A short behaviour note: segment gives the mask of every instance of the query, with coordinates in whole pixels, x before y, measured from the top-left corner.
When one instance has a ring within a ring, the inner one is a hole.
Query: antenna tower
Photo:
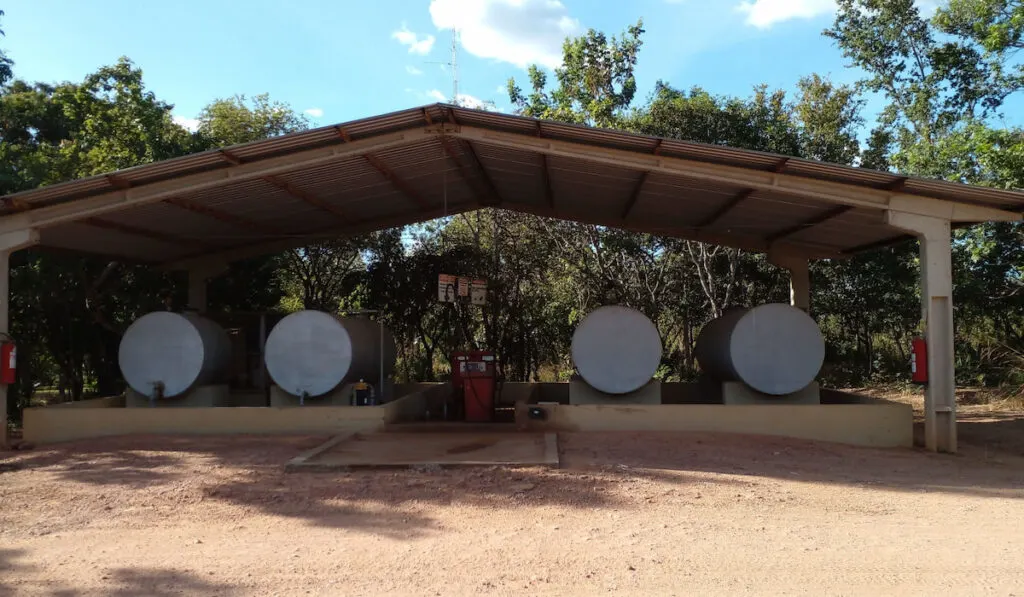
[[[458,53],[458,48],[460,40],[460,34],[458,29],[452,28],[450,67],[452,74],[452,83],[453,87],[452,98],[452,103],[457,105],[459,100]]]

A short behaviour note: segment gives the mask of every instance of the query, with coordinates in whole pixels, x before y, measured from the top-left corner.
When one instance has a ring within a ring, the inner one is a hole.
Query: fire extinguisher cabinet
[[[0,343],[0,384],[9,385],[15,383],[16,379],[17,357],[16,350],[16,346],[13,341],[7,340]]]

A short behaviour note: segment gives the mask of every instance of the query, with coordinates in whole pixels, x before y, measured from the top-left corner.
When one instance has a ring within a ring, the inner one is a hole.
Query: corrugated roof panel
[[[133,260],[159,262],[177,255],[182,248],[178,245],[94,227],[79,223],[69,223],[40,231],[41,244],[50,247],[80,251],[87,247],[89,253],[116,256],[129,254]]]
[[[788,161],[784,169],[785,174],[796,175],[835,182],[851,183],[874,188],[878,188],[884,185],[895,183],[903,178],[894,174],[866,169],[843,166],[814,161],[794,158]]]
[[[759,170],[767,170],[781,162],[784,157],[772,154],[747,151],[724,146],[694,143],[681,140],[673,140],[665,139],[661,146],[661,155],[676,157],[698,161],[730,165],[742,165]]]
[[[217,244],[229,243],[237,233],[237,228],[218,220],[160,202],[117,212],[102,215],[99,219],[125,225],[137,227],[163,234],[186,238],[209,239],[218,240]]]
[[[609,148],[614,148],[651,154],[658,145],[658,140],[650,137],[635,135],[607,129],[579,127],[567,124],[552,122],[545,122],[542,128],[545,137]]]
[[[182,172],[202,171],[220,167],[225,167],[229,165],[218,152],[204,152],[189,155],[174,159],[154,162],[143,167],[127,169],[113,173],[118,178],[129,182],[134,185],[172,178]]]
[[[181,197],[235,216],[245,217],[288,234],[305,234],[313,220],[378,221],[416,221],[445,203],[463,208],[476,201],[488,199],[485,178],[467,150],[468,143],[447,136],[447,152],[440,136],[380,151],[374,159],[351,157],[276,176],[292,188],[288,192],[267,181],[227,179],[216,188],[181,193]],[[230,155],[252,162],[274,156],[391,132],[447,122],[450,113],[463,126],[619,149],[646,155],[658,154],[765,171],[778,170],[785,160],[784,174],[875,189],[887,189],[966,203],[1024,209],[1024,193],[959,185],[947,182],[905,178],[898,175],[707,144],[670,140],[442,105],[431,105],[228,148]],[[630,167],[609,167],[586,160],[549,156],[546,161],[559,216],[616,222],[635,193],[642,170]],[[743,187],[653,173],[648,176],[629,215],[629,227],[701,222],[743,191]],[[14,195],[30,204],[49,205],[109,192],[126,181],[138,188],[153,181],[230,167],[224,154],[214,151],[124,170],[112,177],[100,176]],[[547,209],[547,190],[543,184],[543,158],[526,143],[518,150],[473,141],[479,159],[504,202]],[[103,216],[126,226],[135,226],[175,236],[194,234],[234,244],[251,241],[252,232],[210,216],[160,204],[142,206]],[[808,221],[833,204],[774,193],[755,193],[713,226],[767,234]],[[875,219],[865,219],[859,209],[793,235],[808,242],[830,233],[829,245],[850,246],[877,229],[892,232]],[[92,242],[88,226],[61,240],[48,233],[46,242],[80,242],[80,250],[109,245],[110,232],[92,231],[93,236],[107,235],[108,240]],[[330,213],[337,208],[344,210],[345,218]],[[125,251],[135,250],[126,240]],[[323,201],[329,209],[314,206]]]

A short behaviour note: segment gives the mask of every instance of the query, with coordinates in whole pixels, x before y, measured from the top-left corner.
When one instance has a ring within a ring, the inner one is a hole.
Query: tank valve
[[[300,406],[304,406],[305,400],[309,396],[308,392],[304,391],[301,391],[299,395],[299,402]]]
[[[150,395],[150,407],[155,406],[156,401],[162,399],[164,395],[164,384],[161,380],[160,382],[155,382],[152,384],[153,390]]]

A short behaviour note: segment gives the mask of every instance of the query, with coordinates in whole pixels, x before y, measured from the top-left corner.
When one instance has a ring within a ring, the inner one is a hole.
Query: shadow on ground
[[[512,509],[526,505],[579,508],[624,507],[634,504],[627,488],[642,480],[661,480],[679,487],[692,481],[684,474],[651,470],[631,470],[608,461],[587,471],[563,471],[540,468],[511,469],[498,466],[466,469],[423,468],[329,473],[285,473],[283,465],[291,458],[323,442],[325,437],[191,437],[136,436],[73,442],[14,456],[3,462],[9,472],[0,474],[0,480],[11,488],[13,500],[32,500],[53,509],[53,516],[41,516],[32,533],[41,536],[89,524],[131,510],[136,521],[145,525],[147,517],[176,516],[190,508],[202,508],[207,517],[225,507],[224,517],[238,517],[240,512],[295,518],[315,526],[353,530],[399,539],[411,539],[440,530],[428,510],[433,505],[504,507]],[[72,514],[60,509],[69,502],[79,505]]]
[[[489,467],[469,469],[412,469],[319,473],[285,473],[283,465],[291,458],[327,439],[320,437],[124,437],[75,442],[10,457],[0,463],[0,479],[12,501],[45,500],[55,525],[89,524],[129,507],[140,524],[199,508],[209,516],[237,517],[258,514],[294,518],[315,526],[353,530],[402,540],[440,532],[429,511],[432,506],[478,506],[512,510],[525,506],[552,506],[585,509],[641,507],[653,481],[661,491],[682,491],[695,484],[744,485],[760,478],[907,492],[935,492],[986,497],[1024,498],[1024,450],[1024,418],[1005,417],[965,422],[960,428],[964,454],[954,456],[931,454],[919,449],[881,450],[779,438],[716,434],[654,432],[560,433],[562,469]],[[70,519],[63,509],[70,502],[78,506]],[[0,513],[0,525],[11,518]],[[40,526],[37,534],[54,532]]]
[[[76,597],[90,595],[126,597],[146,596],[155,597],[189,595],[229,595],[240,594],[236,587],[212,581],[191,573],[171,570],[149,568],[137,569],[120,568],[105,574],[100,581],[104,586],[93,589],[78,587],[67,587],[43,574],[38,566],[31,563],[31,554],[25,550],[0,549],[0,595],[15,595],[26,593],[51,595],[55,597]],[[20,579],[17,583],[12,582],[13,577]]]

